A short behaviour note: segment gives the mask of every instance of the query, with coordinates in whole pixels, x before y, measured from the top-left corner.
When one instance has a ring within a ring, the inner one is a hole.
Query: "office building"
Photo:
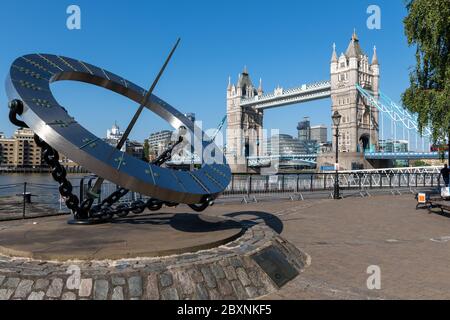
[[[318,126],[314,126],[310,127],[310,139],[315,141],[319,144],[324,144],[328,142],[328,136],[327,132],[328,130],[326,126],[324,125],[316,125]]]
[[[311,140],[311,127],[309,117],[304,117],[304,120],[298,123],[297,129],[298,131],[298,140],[303,141],[307,141]]]
[[[40,147],[38,147],[34,141],[34,134],[32,130],[24,128],[16,130],[12,138],[6,138],[4,134],[0,134],[0,165],[10,167],[40,167],[44,164],[42,155],[42,151]]]
[[[148,141],[149,143],[150,152],[156,155],[157,156],[169,148],[170,143],[173,132],[168,130],[165,130],[161,131],[150,134]]]

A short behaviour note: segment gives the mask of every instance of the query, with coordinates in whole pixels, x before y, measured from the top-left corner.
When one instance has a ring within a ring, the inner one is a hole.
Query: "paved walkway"
[[[342,200],[312,200],[301,202],[278,202],[250,204],[244,206],[230,205],[221,205],[214,208],[215,215],[238,210],[247,211],[248,215],[238,215],[242,219],[250,219],[270,225],[295,246],[311,256],[311,264],[301,275],[277,292],[266,297],[270,299],[450,299],[450,217],[434,214],[429,214],[427,210],[415,210],[416,201],[412,195],[393,196],[388,194],[369,198],[349,198]],[[381,290],[371,290],[367,289],[368,267],[374,265],[379,266],[381,273]],[[256,216],[264,218],[258,220]]]
[[[308,265],[308,257],[283,239],[270,228],[262,224],[254,224],[241,237],[222,246],[207,250],[162,257],[112,260],[92,260],[80,261],[52,262],[0,256],[0,300],[18,299],[39,300],[73,300],[77,299],[114,300],[160,299],[165,300],[203,300],[207,299],[246,300],[265,296],[277,290],[275,283],[282,284],[298,274]],[[282,264],[288,273],[285,279],[278,277],[279,273],[272,274],[269,269],[260,267],[262,262],[264,266]]]
[[[182,213],[170,214],[146,212],[137,216],[132,214],[126,218],[118,219],[111,223],[100,224],[88,226],[76,226],[67,224],[69,216],[48,217],[39,219],[4,222],[0,224],[0,254],[29,258],[46,261],[91,260],[120,259],[142,257],[158,257],[210,249],[226,244],[240,237],[244,231],[241,224],[233,220],[203,215]]]
[[[415,201],[412,195],[396,196],[387,195],[368,198],[350,198],[343,200],[278,201],[243,205],[233,204],[217,204],[205,213],[211,215],[226,215],[253,223],[267,224],[297,247],[311,256],[311,264],[301,275],[277,292],[265,297],[271,299],[450,299],[450,218],[441,215],[430,214],[425,210],[415,210]],[[368,277],[367,268],[372,265],[380,266],[381,274],[381,290],[368,290],[366,282]],[[177,208],[169,208],[166,212],[186,212],[186,208],[181,206]]]
[[[264,210],[278,215],[283,225],[282,236],[311,256],[311,267],[277,293],[268,296],[269,299],[450,299],[450,218],[435,214],[430,214],[425,210],[415,210],[415,199],[410,195],[406,196],[382,196],[370,198],[352,198],[338,201],[328,200],[306,203],[295,203],[290,202],[259,205],[251,205],[252,210]],[[369,290],[366,283],[369,276],[366,269],[372,265],[380,266],[381,273],[381,290]]]
[[[3,221],[14,220],[23,218],[24,214],[23,200],[22,197],[14,196],[0,196],[0,222]],[[55,204],[50,203],[48,200],[47,203],[34,202],[30,204],[25,204],[25,218],[33,218],[47,216],[61,215],[68,214],[68,209],[62,210],[62,211],[55,209]]]

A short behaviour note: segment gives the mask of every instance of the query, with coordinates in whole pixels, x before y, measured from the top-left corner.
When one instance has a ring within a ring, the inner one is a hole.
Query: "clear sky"
[[[372,56],[372,48],[376,44],[381,68],[381,89],[395,101],[399,101],[401,94],[408,85],[408,69],[414,65],[414,49],[408,47],[404,34],[402,21],[406,14],[403,0],[284,1],[237,0],[146,1],[66,0],[7,0],[0,3],[1,48],[0,53],[0,79],[5,79],[12,62],[21,55],[31,53],[53,53],[83,60],[118,74],[146,88],[151,84],[177,37],[183,38],[180,46],[154,92],[182,112],[194,112],[204,123],[204,128],[215,128],[226,113],[226,89],[229,75],[235,83],[245,64],[255,84],[262,78],[265,91],[271,91],[278,85],[287,88],[311,82],[329,79],[329,65],[334,41],[339,54],[345,50],[355,27],[364,51]],[[64,81],[52,85],[56,97],[82,125],[103,138],[115,120],[124,130],[138,105],[109,91],[84,84]],[[281,132],[296,135],[296,123],[305,116],[310,116],[313,124],[330,124],[330,103],[329,99],[265,111],[265,128],[279,128]],[[131,136],[141,141],[153,131],[170,128],[167,124],[149,111],[144,112]],[[0,91],[0,130],[10,135],[15,128],[8,121],[7,99],[2,85]],[[381,7],[381,30],[369,30],[365,24],[369,15],[365,12],[371,3]],[[81,7],[81,30],[67,30],[67,6],[75,4]]]

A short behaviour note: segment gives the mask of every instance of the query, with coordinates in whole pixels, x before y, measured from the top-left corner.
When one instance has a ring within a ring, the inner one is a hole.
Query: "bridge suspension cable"
[[[390,124],[390,135],[394,140],[394,148],[398,137],[408,141],[408,149],[412,149],[411,134],[415,137],[415,151],[419,151],[419,139],[422,141],[421,152],[429,152],[429,146],[432,133],[429,127],[422,128],[422,133],[420,133],[419,126],[416,117],[402,106],[400,106],[381,91],[379,93],[379,97],[377,98],[371,93],[357,84],[356,87],[360,94],[366,99],[368,104],[377,108],[381,116],[381,128],[380,128],[382,140],[386,140],[385,137],[386,131],[384,125],[385,125],[384,116]],[[428,148],[426,147],[426,143],[428,144]],[[398,134],[396,132],[400,130]]]

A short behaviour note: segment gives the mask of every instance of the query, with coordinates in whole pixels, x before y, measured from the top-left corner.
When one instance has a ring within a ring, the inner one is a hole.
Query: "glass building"
[[[293,138],[291,135],[285,134],[280,134],[272,136],[268,139],[267,144],[266,150],[268,155],[276,155],[285,156],[299,154],[305,154],[306,150],[303,143],[298,139]]]
[[[380,140],[379,143],[379,148],[380,152],[385,152],[389,153],[396,152],[408,152],[409,150],[409,142],[406,140],[395,140],[389,139],[387,140]]]

